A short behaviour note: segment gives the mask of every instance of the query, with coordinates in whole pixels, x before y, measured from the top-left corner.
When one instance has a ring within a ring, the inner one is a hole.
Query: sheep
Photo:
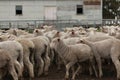
[[[14,67],[14,65],[11,55],[10,57],[10,53],[4,49],[0,49],[0,79],[2,79],[5,75],[6,77],[7,72],[12,76],[13,80],[18,80],[18,77]]]
[[[30,76],[30,78],[33,78],[34,76],[34,69],[33,65],[34,53],[33,54],[34,50],[34,45],[32,41],[28,39],[22,38],[23,39],[18,38],[18,39],[15,40],[17,41],[22,45],[23,49],[23,61],[24,65],[26,68],[27,70],[28,68],[28,72]]]
[[[23,48],[23,54],[24,52],[23,57],[23,62],[26,68],[27,69],[28,69],[29,74],[32,79],[34,76],[33,63],[32,65],[33,60],[31,63],[30,59],[31,61],[34,56],[33,49],[34,51],[34,45],[32,41],[28,39],[24,38],[14,38],[14,40],[15,40],[21,44]],[[11,40],[11,35],[2,35],[4,36],[0,36],[0,40],[3,41]],[[10,38],[10,39],[9,40],[9,38]]]
[[[5,49],[5,50],[9,51],[11,57],[12,57],[14,65],[18,72],[18,77],[22,77],[23,67],[24,67],[23,62],[23,48],[21,44],[16,41],[2,41],[4,42],[0,42],[0,47],[1,49]]]
[[[18,36],[22,35],[26,35],[31,34],[23,30],[17,29],[10,29],[6,31],[7,33],[12,34]]]
[[[38,36],[39,37],[30,38],[30,40],[34,43],[35,47],[35,53],[34,54],[35,58],[34,56],[35,60],[35,69],[37,69],[38,73],[36,72],[38,77],[39,76],[43,73],[44,70],[46,76],[48,73],[47,74],[50,64],[50,59],[48,55],[49,55],[49,45],[47,41],[49,41],[45,39],[48,39],[46,37]]]
[[[80,37],[80,35],[73,30],[71,31],[66,33],[57,31],[56,32],[53,36],[52,39],[57,37],[61,37],[61,38],[65,39],[73,37]]]
[[[89,35],[94,35],[96,33],[97,29],[95,28],[90,28],[88,29],[87,30]]]
[[[31,36],[28,36],[29,39],[34,43],[35,47],[35,58],[37,62],[35,65],[37,64],[38,68],[39,68],[39,72],[38,72],[37,76],[40,76],[43,72],[44,71],[46,72],[44,72],[45,74],[46,76],[48,73],[48,69],[50,65],[50,60],[49,55],[50,51],[49,53],[50,49],[49,45],[50,41],[48,37],[44,36],[41,35],[41,36],[33,34],[32,38]],[[37,34],[38,33],[39,33],[38,29],[33,32]],[[25,36],[22,37],[25,38],[26,38],[26,34]],[[45,69],[44,66],[44,64],[45,65]],[[40,63],[39,61],[40,59]],[[42,69],[44,68],[44,70]],[[45,56],[42,56],[43,55]],[[45,64],[44,63],[45,61]]]
[[[101,27],[102,32],[107,33],[111,36],[115,36],[118,28],[118,26],[105,26]]]
[[[47,26],[49,25],[45,25],[40,28],[44,29],[43,33],[44,32],[47,32],[55,29],[55,26],[51,25]]]
[[[87,40],[83,39],[80,40],[80,42],[86,44],[92,48],[90,49],[92,49],[97,62],[99,70],[99,77],[102,77],[103,73],[102,74],[102,69],[101,58],[105,58],[103,59],[107,58],[111,58],[113,63],[114,63],[114,64],[116,68],[117,74],[117,78],[120,79],[120,68],[119,70],[120,64],[119,59],[118,59],[120,55],[120,40],[113,38],[112,39],[108,39],[96,42],[91,42]]]
[[[55,48],[55,51],[57,51],[59,55],[62,59],[64,63],[66,68],[66,72],[65,77],[67,80],[69,77],[69,70],[72,66],[78,62],[82,62],[88,60],[90,60],[91,64],[93,64],[92,62],[93,58],[93,55],[90,47],[84,44],[69,45],[69,46],[64,43],[63,40],[60,39],[60,38],[57,38],[53,39],[50,45],[54,50]],[[91,66],[94,68],[94,71],[95,69],[94,65]],[[72,79],[76,78],[72,76]],[[95,72],[97,75],[96,71]]]
[[[35,37],[38,36],[42,36],[43,34],[43,32],[39,29],[34,29],[33,33]]]

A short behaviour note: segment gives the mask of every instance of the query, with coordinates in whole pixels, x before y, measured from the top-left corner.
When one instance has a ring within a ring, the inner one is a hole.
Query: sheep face
[[[57,45],[59,45],[61,42],[60,38],[56,38],[54,39],[53,39],[50,45],[50,47],[55,49]]]
[[[60,32],[58,30],[53,37],[53,38],[60,37]]]
[[[33,32],[34,35],[36,36],[43,35],[42,31],[39,29],[35,29]]]

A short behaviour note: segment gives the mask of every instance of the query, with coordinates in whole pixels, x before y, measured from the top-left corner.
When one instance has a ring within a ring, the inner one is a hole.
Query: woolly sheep
[[[69,77],[69,70],[74,64],[78,62],[82,62],[87,60],[91,60],[90,61],[92,64],[93,55],[90,47],[84,44],[68,45],[70,46],[65,45],[65,43],[60,38],[56,38],[54,39],[53,39],[50,46],[56,50],[54,51],[57,51],[59,55],[62,59],[66,67],[66,73],[65,78],[68,79]],[[92,66],[94,67],[94,71],[95,69],[94,65],[92,65]],[[74,80],[74,77],[73,78]]]
[[[13,78],[13,80],[18,80],[18,77],[14,67],[14,63],[13,62],[12,57],[11,57],[9,52],[3,49],[0,49],[0,79],[2,79],[5,75],[6,77],[7,71]]]
[[[83,39],[80,41],[85,44],[86,44],[92,48],[90,49],[92,49],[97,62],[99,70],[99,76],[100,78],[103,74],[102,71],[101,58],[111,58],[113,63],[114,63],[114,64],[116,68],[117,74],[117,78],[120,79],[120,70],[119,66],[120,68],[120,63],[118,57],[119,59],[120,53],[120,40],[113,38],[115,39],[108,39],[96,42],[91,42],[87,40]]]
[[[34,56],[33,52],[34,48],[34,45],[32,41],[28,39],[24,38],[17,38],[13,39],[15,40],[21,44],[23,48],[23,62],[25,66],[28,70],[30,77],[33,78],[34,76],[33,64],[32,63],[30,60],[32,60],[32,59]],[[12,40],[8,38],[11,38],[11,34],[10,36],[8,35],[2,35],[4,36],[0,36],[0,40],[3,41]]]
[[[18,72],[18,77],[21,77],[22,76],[23,66],[24,68],[23,61],[23,48],[21,44],[16,41],[2,41],[4,42],[0,42],[0,47],[1,49],[5,49],[5,50],[9,51],[10,54],[13,60],[14,65]]]
[[[37,76],[40,76],[43,72],[44,70],[45,74],[47,74],[50,64],[50,59],[48,55],[49,55],[49,45],[47,41],[49,40],[44,39],[44,38],[39,36],[39,37],[30,38],[30,41],[31,39],[35,46],[35,54],[34,52],[35,60],[35,64],[36,62],[35,67],[38,67],[37,72],[38,70]]]
[[[23,49],[23,61],[24,65],[26,68],[27,70],[28,68],[28,72],[31,78],[35,77],[34,76],[34,71],[33,62],[32,64],[34,57],[34,52],[33,54],[34,50],[34,45],[32,41],[28,39],[24,39],[26,38],[22,39],[24,38],[20,39],[16,39],[16,41],[17,41],[22,45]]]

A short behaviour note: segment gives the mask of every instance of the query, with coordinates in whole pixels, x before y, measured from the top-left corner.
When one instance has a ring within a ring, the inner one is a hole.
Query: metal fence
[[[102,22],[103,25],[120,25],[120,19],[103,19]]]
[[[8,21],[10,20],[4,20],[0,21],[0,28],[2,29],[17,28],[26,29],[27,28],[32,29],[37,28],[45,24],[49,25],[53,25],[57,27],[59,29],[66,27],[80,26],[81,25],[85,27],[89,27],[87,26],[92,27],[96,27],[105,25],[118,24],[120,25],[120,18],[119,20],[109,19],[104,19],[102,20],[80,20],[82,21],[74,20],[14,20]]]
[[[75,25],[79,25],[79,24],[78,20],[13,20],[9,21],[5,20],[4,21],[0,21],[0,28],[3,29],[15,28],[19,28],[23,29],[27,28],[32,29],[37,28],[45,24],[49,25],[53,25],[57,27],[58,28],[67,27],[71,27]]]

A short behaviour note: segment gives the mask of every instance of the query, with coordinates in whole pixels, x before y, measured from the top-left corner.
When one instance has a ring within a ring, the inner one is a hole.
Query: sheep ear
[[[60,40],[60,38],[58,38],[58,43]]]
[[[12,36],[10,35],[6,36],[9,38]]]
[[[57,34],[61,33],[59,32],[58,30]]]
[[[36,30],[34,31],[37,33],[40,31]]]
[[[73,36],[75,34],[73,30],[72,32]]]
[[[83,40],[80,40],[80,43],[83,43]]]
[[[44,29],[43,25],[42,27],[39,28]]]

